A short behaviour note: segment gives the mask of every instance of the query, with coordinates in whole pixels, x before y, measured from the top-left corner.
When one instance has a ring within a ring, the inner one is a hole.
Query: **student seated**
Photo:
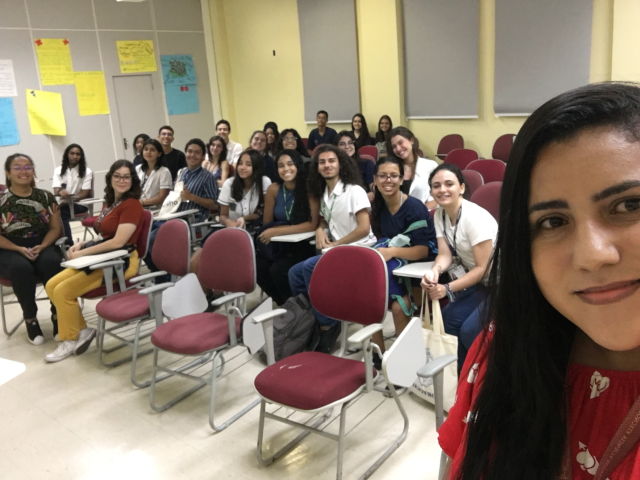
[[[490,260],[497,232],[497,223],[491,214],[478,205],[464,199],[463,195],[466,188],[462,174],[457,166],[450,164],[441,164],[430,174],[431,189],[438,205],[434,215],[434,220],[438,245],[438,255],[432,268],[423,278],[422,285],[432,300],[448,297],[451,302],[442,310],[445,332],[458,337],[458,369],[461,370],[469,348],[481,330],[478,314],[473,316],[474,311],[480,307],[486,297],[480,287]],[[451,280],[446,284],[439,283],[439,279],[446,271]]]
[[[229,136],[231,131],[230,123],[226,120],[222,119],[216,123],[216,135],[222,137],[226,143],[227,151],[227,160],[230,165],[235,165],[237,162],[243,150],[242,146],[238,143],[231,140]]]
[[[37,319],[36,286],[38,282],[44,284],[62,270],[61,266],[62,256],[59,249],[54,245],[61,232],[61,220],[53,193],[35,188],[35,166],[33,160],[27,155],[18,153],[9,156],[6,160],[4,169],[7,189],[0,197],[0,213],[2,220],[0,227],[0,276],[11,281],[13,290],[20,305],[27,330],[29,343],[40,345],[45,341]],[[55,305],[51,305],[54,338],[58,333],[58,327]]]
[[[267,122],[263,128],[263,130],[267,137],[267,144],[266,153],[270,155],[274,160],[277,153],[277,142],[280,135],[277,124],[271,121]]]
[[[133,162],[134,168],[141,164],[143,156],[142,151],[145,143],[150,137],[146,134],[140,134],[135,137],[133,144],[135,156]]]
[[[318,127],[312,130],[309,134],[307,148],[311,153],[318,146],[322,144],[332,144],[335,136],[337,133],[334,129],[327,127],[328,113],[323,110],[319,110],[316,118]]]
[[[316,248],[320,250],[338,245],[371,243],[375,242],[375,237],[371,231],[369,212],[371,205],[366,193],[361,185],[361,177],[359,169],[346,153],[333,145],[322,145],[315,153],[310,167],[308,185],[310,197],[319,203],[321,220],[316,232]],[[321,256],[317,255],[295,265],[289,272],[289,283],[293,297],[302,294],[307,295],[312,273]],[[340,322],[327,317],[314,310],[317,319],[320,326],[320,340],[317,350],[327,353],[331,351],[340,332]]]
[[[353,132],[343,130],[334,138],[334,144],[347,153],[352,160],[356,163],[361,173],[362,185],[367,193],[372,192],[374,181],[374,174],[375,164],[369,160],[361,158],[356,147],[356,141]],[[369,195],[369,199],[373,200],[373,195]]]
[[[60,195],[60,200],[59,209],[65,236],[69,239],[69,244],[73,244],[72,234],[69,222],[71,217],[70,206],[73,205],[74,211],[74,215],[87,212],[88,208],[75,202],[88,198],[91,193],[93,175],[91,170],[87,167],[84,151],[80,145],[76,144],[71,144],[65,150],[63,154],[62,165],[58,167],[54,170],[53,180],[52,184],[54,195]]]
[[[387,262],[389,290],[389,304],[393,317],[396,335],[400,335],[409,322],[416,310],[411,291],[411,279],[394,276],[392,271],[414,261],[432,261],[438,252],[435,227],[428,210],[424,204],[417,199],[401,192],[404,174],[404,163],[395,156],[388,156],[379,160],[375,167],[375,196],[372,206],[372,232],[380,239],[374,246]],[[372,338],[384,353],[385,347],[382,332],[377,332]],[[382,367],[382,358],[374,351],[373,358],[374,366],[380,371]]]
[[[296,129],[285,129],[280,135],[277,142],[276,149],[276,155],[285,149],[290,150],[294,150],[298,152],[302,158],[303,162],[306,163],[311,161],[311,156],[307,148]]]
[[[229,163],[227,159],[227,148],[225,140],[220,135],[212,136],[207,145],[208,154],[202,165],[205,170],[212,174],[220,189],[229,176]]]
[[[353,116],[351,124],[352,128],[351,132],[353,133],[355,140],[355,147],[357,151],[364,146],[368,146],[372,145],[372,140],[370,136],[366,120],[364,116],[360,113],[358,113]]]
[[[276,160],[279,176],[277,181],[268,187],[265,197],[265,205],[263,217],[263,229],[256,241],[269,246],[262,250],[258,244],[256,261],[257,267],[257,282],[261,289],[280,306],[292,295],[289,285],[288,272],[294,265],[315,255],[315,247],[309,244],[308,240],[294,243],[270,242],[276,236],[316,231],[319,220],[318,216],[319,206],[318,201],[309,197],[307,187],[307,170],[300,155],[294,150],[284,150],[277,155]],[[269,254],[265,251],[270,247]]]
[[[163,157],[164,165],[168,168],[171,173],[173,182],[175,183],[178,172],[182,169],[186,167],[186,162],[185,155],[183,152],[173,148],[172,144],[174,140],[174,130],[171,126],[165,125],[159,129],[158,139],[162,146],[164,154]]]
[[[148,139],[143,146],[143,158],[139,166],[136,167],[136,173],[141,182],[142,192],[140,200],[142,206],[151,210],[159,210],[171,190],[173,186],[171,173],[168,168],[164,165],[163,154],[163,150],[161,145],[156,139]]]
[[[139,261],[136,246],[139,234],[136,230],[143,219],[143,209],[140,203],[141,185],[132,163],[126,160],[118,160],[111,167],[106,176],[105,205],[94,226],[96,232],[101,236],[101,240],[77,243],[69,249],[67,256],[69,260],[85,256],[98,254],[120,249],[127,249],[132,253],[125,265],[125,280],[132,277],[138,273]],[[46,362],[58,362],[72,355],[80,355],[87,350],[96,334],[96,330],[87,326],[77,299],[84,294],[101,286],[103,282],[103,273],[100,268],[88,274],[86,270],[78,270],[67,268],[49,280],[46,285],[47,294],[57,309],[59,322],[59,334],[60,344],[53,352],[45,356]]]
[[[267,135],[262,131],[255,131],[252,135],[249,142],[250,148],[256,150],[261,154],[264,167],[264,175],[267,176],[273,183],[277,178],[277,171],[274,160],[267,152]]]
[[[388,153],[386,147],[389,132],[393,129],[393,125],[391,119],[388,115],[382,115],[379,121],[378,130],[375,135],[375,145],[378,151],[378,158],[385,157]]]

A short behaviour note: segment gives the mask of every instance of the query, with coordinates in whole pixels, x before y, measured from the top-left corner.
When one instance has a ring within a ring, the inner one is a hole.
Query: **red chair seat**
[[[331,404],[355,392],[366,383],[364,362],[338,357],[317,352],[303,352],[281,360],[263,370],[255,379],[255,387],[261,396],[274,402],[302,410],[314,410]],[[375,379],[377,375],[376,369],[372,368]]]
[[[11,281],[5,278],[0,277],[0,285],[6,286],[8,287],[12,287],[12,285]]]
[[[94,217],[90,217],[82,219],[81,224],[83,226],[87,228],[93,228],[96,222],[98,217],[96,216],[92,216]],[[78,215],[75,217],[78,218]]]
[[[216,313],[200,313],[186,316],[163,324],[156,328],[151,337],[152,344],[159,348],[173,353],[191,355],[200,354],[227,344],[230,340],[227,316]],[[236,316],[236,337],[241,338],[241,318]]]
[[[104,285],[87,293],[81,296],[86,299],[91,299],[103,297],[107,297],[107,289]],[[113,293],[119,293],[120,289],[119,282],[113,283]],[[134,285],[129,280],[125,280],[126,289]]]
[[[141,317],[150,315],[149,305],[147,296],[138,294],[139,289],[133,289],[107,297],[100,301],[96,307],[96,313],[101,317],[108,321],[118,323]]]

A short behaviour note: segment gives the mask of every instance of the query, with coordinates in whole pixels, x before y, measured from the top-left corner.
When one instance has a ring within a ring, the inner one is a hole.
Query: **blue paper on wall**
[[[0,98],[0,146],[18,145],[20,142],[20,137],[17,125],[14,107],[12,98]]]
[[[165,85],[193,85],[197,84],[197,80],[192,55],[161,55],[161,62],[163,77],[163,81]]]
[[[169,115],[176,115],[198,113],[199,111],[199,100],[196,85],[165,85],[165,97]]]

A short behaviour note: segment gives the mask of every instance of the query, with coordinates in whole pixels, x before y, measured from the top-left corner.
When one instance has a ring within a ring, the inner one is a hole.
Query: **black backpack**
[[[310,303],[307,297],[302,294],[289,298],[282,306],[287,312],[274,318],[273,327],[274,353],[276,361],[306,350],[314,350],[318,342],[318,330],[317,322]]]

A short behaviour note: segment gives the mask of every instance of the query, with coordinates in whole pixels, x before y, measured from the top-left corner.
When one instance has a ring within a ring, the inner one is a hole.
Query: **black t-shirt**
[[[177,181],[176,180],[177,174],[180,169],[187,167],[185,155],[183,152],[176,149],[173,149],[169,154],[165,153],[162,158],[165,165],[171,173],[173,182]]]

